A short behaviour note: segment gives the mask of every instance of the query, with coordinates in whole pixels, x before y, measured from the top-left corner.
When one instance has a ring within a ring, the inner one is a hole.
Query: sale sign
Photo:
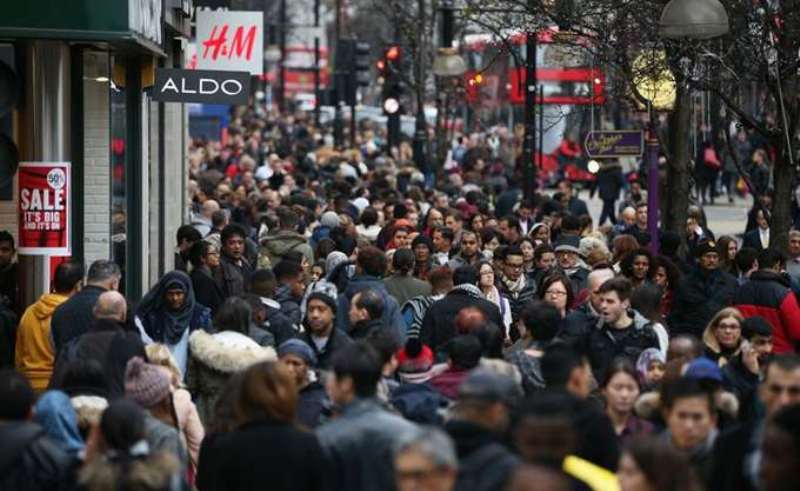
[[[18,173],[19,195],[18,203],[19,223],[19,253],[29,255],[70,255],[70,162],[22,162],[19,166]]]
[[[252,75],[261,75],[263,71],[263,12],[251,11],[222,11],[198,10],[196,15],[197,23],[197,68],[204,70],[237,71],[243,71],[248,72]]]

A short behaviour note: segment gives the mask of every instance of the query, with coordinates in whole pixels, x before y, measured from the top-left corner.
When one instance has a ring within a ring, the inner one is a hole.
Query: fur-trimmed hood
[[[660,393],[653,391],[642,394],[637,400],[634,406],[634,412],[640,417],[647,419],[654,419],[661,410],[661,406]],[[725,413],[734,419],[738,416],[739,406],[739,402],[735,395],[730,392],[724,391],[719,391],[715,396],[714,400],[716,409]]]
[[[256,363],[276,360],[277,356],[273,348],[260,346],[254,341],[245,335],[231,331],[225,331],[214,334],[210,334],[202,330],[197,330],[190,335],[189,342],[191,356],[204,365],[214,370],[225,373],[234,373],[242,371]]]

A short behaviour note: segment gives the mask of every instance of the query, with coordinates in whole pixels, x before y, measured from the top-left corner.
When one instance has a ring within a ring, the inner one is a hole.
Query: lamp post
[[[423,47],[424,41],[425,11],[425,0],[418,0],[418,17],[416,65],[416,85],[417,110],[415,124],[415,130],[412,147],[413,147],[413,157],[418,169],[425,175],[427,185],[432,182],[426,152],[428,144],[427,125],[424,110],[424,94],[425,90],[424,73],[424,51]]]
[[[676,40],[688,39],[705,40],[723,36],[729,32],[729,21],[727,13],[723,5],[717,0],[671,0],[662,11],[659,23],[659,36],[665,39]],[[651,238],[651,248],[654,252],[658,252],[659,246],[659,239],[660,199],[658,191],[659,178],[658,173],[658,143],[652,123],[647,133],[648,185],[648,232]],[[689,190],[670,190],[681,193]]]
[[[433,72],[436,77],[446,82],[464,75],[467,69],[465,61],[452,46],[454,37],[454,29],[455,9],[452,0],[441,0],[439,11],[441,24],[440,37],[440,45],[433,63]],[[442,115],[438,113],[437,122],[437,143],[443,146],[447,136],[442,134],[442,128],[439,124],[442,120]],[[437,154],[440,159],[443,153],[443,148],[438,148]],[[446,104],[440,104],[440,112],[447,109]],[[444,84],[446,92],[449,84]],[[445,122],[447,117],[445,113]]]

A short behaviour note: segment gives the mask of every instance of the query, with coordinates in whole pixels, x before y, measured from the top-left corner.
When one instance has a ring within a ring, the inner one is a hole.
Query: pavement
[[[747,215],[748,211],[752,205],[752,199],[749,195],[744,198],[736,197],[733,204],[729,204],[726,196],[721,196],[717,198],[714,205],[706,205],[703,207],[706,213],[709,227],[716,237],[723,235],[738,235],[743,233],[747,220]],[[588,199],[588,190],[583,190],[579,192],[579,197],[587,202],[590,213],[595,221],[599,219],[602,208],[602,201],[596,196],[592,199]]]

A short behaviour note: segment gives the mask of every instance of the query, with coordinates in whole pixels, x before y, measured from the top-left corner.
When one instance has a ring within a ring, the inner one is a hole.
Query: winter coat
[[[588,345],[590,333],[595,330],[600,320],[599,315],[592,309],[590,301],[575,309],[567,313],[566,317],[562,320],[560,329],[557,338],[569,344],[579,343],[583,352],[588,352]]]
[[[86,333],[94,320],[94,308],[100,295],[106,291],[104,288],[92,285],[87,285],[61,305],[54,311],[51,323],[51,331],[56,354],[62,347],[70,341]]]
[[[591,331],[588,338],[589,358],[594,375],[601,380],[615,358],[620,357],[628,359],[634,365],[642,351],[649,348],[659,348],[659,340],[650,322],[636,311],[632,311],[633,315],[633,322],[631,326],[622,330],[618,330],[602,320],[599,321],[597,328]]]
[[[58,445],[47,436],[43,428],[35,423],[19,421],[3,421],[0,425],[0,439],[3,443],[0,447],[0,489],[5,490],[47,491],[70,490],[74,482],[74,460]]]
[[[8,306],[0,305],[0,369],[10,368],[14,367],[16,330],[18,321],[16,314]]]
[[[387,291],[397,302],[401,306],[410,299],[417,296],[425,296],[431,294],[431,286],[429,282],[423,281],[408,275],[395,274],[383,280],[384,285]]]
[[[78,481],[81,489],[88,491],[105,491],[113,489],[134,489],[142,491],[178,491],[174,478],[180,467],[176,458],[168,453],[158,452],[134,460],[126,464],[112,461],[103,455],[87,463],[80,471]]]
[[[191,395],[187,390],[183,389],[173,390],[173,403],[182,439],[188,453],[193,468],[197,469],[200,446],[205,436],[205,431],[197,410],[196,406],[192,400]]]
[[[442,354],[446,348],[445,344],[457,335],[454,322],[457,315],[464,307],[475,306],[484,313],[488,320],[499,326],[503,326],[502,318],[496,305],[485,298],[478,288],[472,285],[459,285],[449,292],[446,296],[429,307],[423,318],[420,334],[423,343],[428,346],[443,359]]]
[[[313,381],[300,390],[297,407],[297,418],[298,422],[308,428],[313,429],[320,425],[322,415],[329,408],[330,404],[326,390],[319,381]]]
[[[196,484],[200,491],[251,491],[268,489],[272,491],[321,491],[329,478],[325,471],[325,463],[319,441],[314,434],[296,428],[292,425],[265,419],[248,423],[229,433],[220,434],[204,441],[201,451],[199,471]]]
[[[625,180],[620,165],[611,164],[602,166],[597,176],[597,182],[599,197],[603,200],[612,200],[616,201],[619,197],[621,191],[625,185]]]
[[[541,365],[541,357],[531,355],[524,349],[511,352],[507,356],[507,361],[516,367],[521,375],[522,387],[526,396],[530,396],[536,392],[545,389],[546,385],[543,376]]]
[[[367,289],[371,289],[381,294],[384,301],[384,308],[381,320],[384,326],[394,332],[396,339],[401,345],[405,343],[406,335],[405,323],[402,316],[398,302],[389,293],[380,278],[366,275],[361,275],[351,278],[343,294],[338,296],[336,327],[346,333],[350,333],[351,327],[348,314],[350,307],[350,303],[355,294]]]
[[[52,374],[55,358],[51,337],[51,321],[55,309],[70,297],[59,294],[53,293],[42,295],[37,302],[27,308],[21,319],[17,332],[15,355],[15,366],[17,370],[27,377],[35,391],[40,392],[46,389]]]
[[[301,325],[301,314],[300,301],[293,296],[289,287],[285,285],[281,285],[276,291],[274,300],[280,305],[280,310],[288,319],[293,325]]]
[[[430,386],[437,392],[444,397],[450,400],[455,400],[458,392],[458,388],[465,379],[469,373],[469,371],[455,368],[453,367],[448,367],[444,372],[432,378],[429,382]]]
[[[754,481],[757,476],[752,476],[750,470],[751,466],[747,465],[752,457],[758,452],[759,440],[758,422],[750,421],[744,424],[732,427],[722,432],[715,441],[713,453],[713,464],[710,475],[709,482],[712,486],[708,488],[717,491],[755,491]]]
[[[340,330],[333,328],[326,344],[322,349],[318,348],[311,335],[310,331],[304,332],[301,337],[313,350],[317,359],[317,368],[320,370],[328,370],[330,367],[331,359],[335,352],[353,342],[349,336]]]
[[[381,319],[372,319],[360,321],[353,325],[350,332],[350,337],[355,340],[368,338],[374,333],[379,332],[384,330],[384,325]]]
[[[492,432],[474,423],[457,420],[452,420],[445,424],[445,429],[454,442],[459,462],[459,470],[455,487],[459,491],[500,491],[505,489],[520,461],[518,457],[506,448]]]
[[[715,362],[721,367],[725,366],[731,359],[741,353],[741,341],[735,349],[726,349],[721,346],[715,336],[711,326],[707,326],[703,333],[702,339],[705,349],[704,356]]]
[[[750,179],[754,189],[752,191],[756,196],[760,196],[766,194],[769,188],[770,172],[766,164],[755,166],[750,170]]]
[[[770,271],[760,270],[751,274],[749,281],[740,287],[733,298],[733,303],[745,317],[762,316],[769,322],[773,329],[773,353],[780,353],[795,352],[800,336],[800,308],[796,297],[790,287],[789,279],[784,275]]]
[[[207,426],[212,419],[217,398],[223,387],[234,373],[241,372],[255,363],[277,359],[274,349],[260,346],[254,341],[243,334],[232,331],[224,331],[213,335],[201,330],[197,330],[191,334],[189,339],[190,357],[187,372],[187,385],[194,398],[202,423]]]
[[[508,299],[511,312],[512,321],[512,325],[516,325],[520,318],[523,308],[532,300],[536,298],[536,292],[537,286],[526,277],[526,284],[520,291],[514,292],[507,288],[506,284],[501,280],[498,284],[498,288],[502,296]],[[511,331],[516,333],[516,328]],[[502,322],[499,326],[503,326]]]
[[[275,346],[279,346],[285,341],[297,336],[297,329],[292,321],[282,310],[281,304],[269,298],[261,297],[262,304],[266,307],[266,329],[275,337]]]
[[[762,243],[759,230],[759,226],[748,231],[743,235],[742,247],[747,247],[752,248],[759,252],[763,251],[765,248]],[[771,235],[770,240],[771,242]]]
[[[590,215],[587,207],[586,202],[576,197],[572,197],[569,202],[567,206],[567,211],[571,214],[576,217],[583,215]]]
[[[277,264],[289,251],[299,251],[310,263],[314,263],[314,253],[306,238],[302,235],[296,232],[288,230],[278,230],[274,233],[267,233],[261,240],[261,247],[259,253],[259,266],[264,267],[271,267]]]
[[[209,308],[213,317],[219,308],[224,303],[225,297],[222,286],[212,277],[211,272],[205,265],[201,267],[194,268],[189,275],[191,279],[196,301],[201,304]]]
[[[130,359],[137,356],[146,358],[145,348],[140,336],[136,333],[125,329],[125,325],[111,320],[100,319],[93,322],[87,333],[67,343],[59,353],[56,361],[50,386],[52,388],[62,388],[63,380],[70,363],[75,360],[94,361],[100,366],[107,377],[108,387],[108,397],[112,399],[124,396],[124,376],[127,363]]]
[[[743,363],[741,353],[730,360],[722,369],[722,375],[723,379],[722,386],[727,390],[734,394],[743,405],[752,398],[759,384],[759,375],[752,372]]]
[[[667,320],[667,324],[670,329],[670,336],[674,337],[679,334],[691,334],[699,339],[707,325],[716,313],[722,309],[731,305],[738,284],[736,278],[720,270],[706,271],[697,266],[683,278],[675,290],[672,310]]]
[[[326,475],[327,489],[334,491],[370,491],[374,490],[391,491],[395,489],[393,449],[398,441],[416,431],[416,425],[384,409],[378,400],[371,398],[355,400],[344,406],[338,417],[319,427],[316,431],[326,459],[328,471]]]
[[[249,277],[253,270],[251,265],[246,259],[242,258],[242,265],[235,264],[233,260],[223,253],[220,259],[220,267],[222,271],[222,289],[224,297],[227,298],[245,293],[245,288]]]

